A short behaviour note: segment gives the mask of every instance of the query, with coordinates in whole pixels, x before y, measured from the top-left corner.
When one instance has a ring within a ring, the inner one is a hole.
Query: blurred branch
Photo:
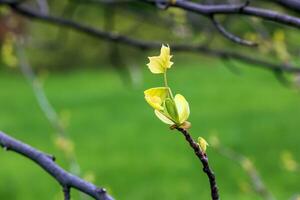
[[[253,188],[256,193],[260,195],[263,199],[268,200],[275,200],[275,198],[272,193],[268,190],[254,165],[250,160],[250,159],[243,155],[228,148],[223,146],[217,142],[219,144],[214,144],[212,141],[212,145],[216,151],[225,157],[229,158],[230,159],[234,162],[241,166],[242,168],[246,173],[249,177]]]
[[[98,29],[66,19],[43,14],[32,9],[26,6],[18,5],[14,4],[10,7],[18,13],[26,17],[65,27],[75,30],[106,41],[115,42],[131,46],[143,50],[147,50],[156,49],[160,47],[162,42],[153,42],[136,39],[112,32],[108,32]],[[292,73],[296,73],[300,72],[300,68],[294,67],[290,65],[281,64],[277,64],[262,60],[250,57],[250,56],[238,53],[228,51],[224,50],[211,49],[205,46],[199,45],[172,44],[171,44],[173,51],[190,52],[198,52],[207,55],[220,58],[229,58],[238,60],[247,63],[251,64],[255,64],[254,67],[258,67],[273,71],[274,70],[281,70],[285,72]]]
[[[57,113],[53,107],[50,103],[43,89],[42,85],[36,76],[33,70],[29,64],[25,56],[23,49],[19,43],[19,41],[17,41],[16,50],[20,68],[23,74],[31,86],[38,103],[40,107],[47,119],[58,134],[65,136],[65,133],[64,128],[59,118]]]
[[[241,70],[235,65],[236,64],[230,61],[232,60],[228,59],[222,59],[223,62],[225,67],[231,72],[234,74],[239,75],[241,75]]]
[[[214,15],[212,15],[211,18],[212,21],[217,30],[225,37],[234,42],[242,45],[249,46],[257,46],[258,44],[254,42],[243,39],[233,34],[225,29],[216,19]]]
[[[74,21],[63,18],[47,15],[34,10],[24,5],[12,4],[8,4],[13,10],[22,15],[26,17],[69,28],[95,37],[104,40],[123,44],[131,46],[143,50],[147,50],[159,48],[162,42],[152,41],[146,41],[132,38],[127,36],[112,32],[104,31],[100,29],[96,29],[90,26],[78,23]],[[258,67],[266,69],[273,71],[276,70],[280,70],[284,72],[292,73],[296,73],[300,72],[300,68],[294,67],[290,65],[284,64],[277,64],[251,57],[247,55],[242,54],[223,50],[211,49],[205,46],[201,45],[170,44],[172,47],[173,51],[192,52],[198,52],[207,55],[224,59],[225,58],[229,58],[238,60],[247,63],[251,64],[255,64],[254,67]],[[235,6],[229,6],[228,10],[226,10],[226,6],[222,5],[218,6],[206,6],[200,5],[186,1],[184,2],[178,1],[173,5],[177,7],[181,6],[185,9],[190,10],[196,6],[195,10],[199,10],[206,14],[211,15],[211,13],[218,13],[234,11]],[[299,19],[299,26],[300,24],[300,19],[296,18],[290,18],[285,16],[284,18],[285,20],[290,19],[291,21],[296,23]],[[249,7],[246,7],[241,10],[249,9]],[[275,15],[272,11],[270,14]],[[0,0],[0,4],[1,2],[4,0]],[[282,15],[278,15],[279,18]],[[252,9],[250,6],[250,11]],[[221,10],[225,9],[224,11]],[[208,10],[205,12],[203,11]]]
[[[264,9],[250,6],[246,3],[240,5],[230,4],[225,4],[205,5],[185,0],[177,0],[170,4],[170,1],[152,0],[145,0],[144,2],[152,3],[158,1],[163,2],[167,4],[171,7],[175,7],[180,8],[184,10],[193,12],[202,15],[209,17],[212,15],[222,14],[227,15],[232,15],[232,14],[252,16],[271,21],[286,25],[292,26],[300,29],[300,18],[285,14],[280,13],[269,9]]]
[[[299,12],[300,10],[300,1],[298,0],[279,0],[275,1],[275,2],[288,9],[289,9]]]
[[[202,152],[198,144],[196,143],[188,132],[188,131],[182,128],[180,128],[176,127],[176,129],[184,135],[186,140],[189,144],[192,149],[193,147],[194,152],[201,162],[203,166],[203,171],[207,174],[210,184],[211,194],[212,200],[219,200],[219,194],[215,176],[214,172],[212,170],[209,165],[208,158],[206,154],[207,153]]]
[[[292,81],[288,80],[283,71],[279,70],[274,70],[273,72],[275,77],[279,82],[280,84],[286,87],[289,87],[293,85]]]
[[[32,68],[28,62],[23,48],[21,39],[16,41],[16,48],[19,64],[20,70],[21,68],[22,73],[29,83],[33,91],[35,97],[39,106],[46,118],[54,129],[57,135],[56,143],[60,137],[63,140],[65,145],[58,146],[59,150],[63,152],[69,165],[70,171],[78,176],[80,173],[80,167],[76,160],[76,154],[74,149],[67,145],[68,143],[69,145],[73,144],[69,138],[61,121],[56,111],[49,101],[46,95],[41,82],[40,82]]]
[[[3,5],[6,4],[8,5],[20,3],[20,1],[16,0],[1,0],[0,2],[0,6],[2,3]]]
[[[47,0],[36,0],[38,7],[39,5],[40,12],[45,14],[49,14],[49,8]]]
[[[73,18],[78,7],[78,4],[74,4],[73,2],[68,1],[66,6],[63,8],[62,15],[61,13],[62,18],[67,18],[71,19]],[[65,31],[64,27],[60,27],[60,28],[57,33],[56,39],[58,44],[64,44],[68,41],[69,31]]]
[[[46,154],[26,144],[11,137],[0,131],[0,145],[6,150],[10,150],[15,152],[33,161],[49,174],[60,184],[63,189],[65,198],[67,200],[70,196],[70,189],[73,188],[82,192],[97,200],[113,200],[113,198],[108,194],[104,188],[99,188],[91,183],[69,173],[59,166]]]
[[[265,9],[249,6],[248,0],[243,4],[239,5],[231,4],[226,4],[206,5],[185,0],[179,0],[175,1],[167,0],[144,0],[138,2],[142,2],[149,3],[155,5],[159,4],[160,5],[167,5],[167,7],[175,7],[209,17],[213,15],[221,14],[228,15],[236,14],[241,15],[245,15],[252,16],[275,22],[286,25],[292,26],[300,29],[300,18],[293,16],[285,14],[280,13],[269,9]],[[45,18],[48,18],[48,21],[60,21],[59,23],[62,25],[73,24],[67,21],[54,17],[46,16],[24,7],[21,5],[19,5],[20,1],[14,0],[0,0],[0,4],[7,4],[11,6],[15,10],[20,13],[28,16],[34,18],[40,18],[46,20]],[[105,1],[108,2],[114,2],[113,0],[111,1]],[[292,0],[287,1],[292,2]]]
[[[130,3],[137,2],[137,0],[74,0],[74,2],[78,3],[82,3],[86,4],[88,3],[103,4],[112,4],[110,5],[117,4],[125,4]]]
[[[299,200],[300,198],[300,194],[296,194],[292,196],[289,200]]]

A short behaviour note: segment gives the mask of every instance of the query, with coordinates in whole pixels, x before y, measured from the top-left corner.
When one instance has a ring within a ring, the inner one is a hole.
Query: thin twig
[[[43,88],[42,84],[36,76],[36,75],[28,61],[25,54],[21,38],[16,40],[16,50],[20,68],[22,73],[27,80],[31,87],[38,104],[46,118],[55,131],[56,135],[60,137],[61,137],[65,139],[69,139],[69,137],[59,117],[57,112],[53,106],[50,102]],[[73,170],[72,173],[75,173],[76,175],[80,175],[80,167],[76,160],[76,155],[73,151],[71,156],[65,156],[68,158],[66,158],[70,166],[69,168]]]
[[[194,152],[201,162],[203,166],[203,171],[207,174],[209,181],[210,185],[211,193],[212,200],[219,200],[219,194],[215,175],[211,168],[210,168],[207,155],[205,154],[207,153],[202,152],[198,144],[196,143],[188,132],[187,130],[180,128],[176,127],[176,129],[182,133],[184,135],[186,140],[189,144],[192,149],[193,147]]]
[[[234,42],[242,45],[254,47],[258,45],[258,43],[246,40],[239,37],[231,33],[224,28],[216,19],[214,15],[212,15],[211,18],[213,24],[220,33],[225,37]]]
[[[93,184],[82,179],[66,171],[55,163],[52,159],[50,159],[48,155],[22,142],[15,139],[0,131],[0,144],[4,149],[13,151],[33,161],[46,171],[49,174],[64,188],[66,187],[73,188],[82,192],[97,200],[113,200],[113,198],[107,193],[105,189],[99,188]]]

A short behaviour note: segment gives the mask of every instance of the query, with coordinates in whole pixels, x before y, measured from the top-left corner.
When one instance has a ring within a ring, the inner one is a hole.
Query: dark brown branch
[[[212,200],[219,200],[219,194],[215,176],[213,171],[212,170],[209,165],[208,158],[206,154],[207,153],[202,152],[198,144],[196,143],[188,132],[187,130],[180,128],[177,127],[176,129],[182,133],[185,137],[186,140],[189,144],[192,149],[193,147],[194,152],[201,162],[203,166],[203,171],[207,174],[210,184],[211,194]]]
[[[48,155],[26,144],[11,137],[0,131],[0,144],[4,149],[13,151],[24,156],[33,161],[46,171],[49,174],[62,186],[64,193],[65,199],[70,198],[69,193],[69,189],[72,188],[76,189],[90,196],[97,200],[114,200],[103,188],[99,188],[91,183],[84,180],[67,172],[50,159]]]
[[[257,46],[258,44],[254,42],[243,39],[233,34],[228,31],[216,20],[215,16],[211,16],[212,23],[213,23],[216,28],[223,36],[236,43],[247,46]]]

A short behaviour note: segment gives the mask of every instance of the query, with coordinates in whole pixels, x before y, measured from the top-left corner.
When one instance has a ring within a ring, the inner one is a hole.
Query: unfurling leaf
[[[209,146],[209,145],[205,139],[201,137],[198,138],[198,143],[200,148],[203,153],[206,153],[207,146]]]
[[[175,98],[174,98],[170,88],[168,87],[166,74],[166,70],[172,66],[173,62],[170,61],[172,57],[170,54],[170,47],[162,45],[160,54],[159,56],[149,57],[150,62],[147,64],[152,73],[164,73],[164,79],[165,87],[161,87],[151,88],[144,91],[145,99],[149,105],[153,108],[157,117],[163,122],[171,126],[172,129],[178,127],[185,129],[191,128],[191,123],[187,121],[188,117],[189,117],[190,111],[189,105],[183,95],[179,94],[175,95]]]
[[[152,73],[157,74],[161,73],[165,73],[168,68],[172,68],[171,67],[173,64],[173,62],[171,62],[172,55],[170,55],[170,49],[168,46],[162,45],[161,49],[160,54],[161,55],[157,56],[148,57],[150,62],[147,65]]]

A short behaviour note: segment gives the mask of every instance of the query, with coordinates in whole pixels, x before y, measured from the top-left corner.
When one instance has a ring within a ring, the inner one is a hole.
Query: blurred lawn
[[[168,200],[209,199],[209,188],[206,176],[202,172],[201,166],[181,135],[175,131],[171,131],[155,117],[152,110],[143,99],[143,89],[161,85],[161,77],[150,74],[145,66],[143,84],[137,89],[123,84],[117,73],[110,71],[76,71],[65,73],[51,73],[45,84],[45,90],[54,107],[61,112],[70,114],[70,121],[68,131],[75,143],[79,162],[83,172],[94,172],[97,184],[106,187],[117,199],[144,200],[164,199]],[[185,95],[191,106],[192,135],[196,138],[201,135],[207,139],[213,133],[217,133],[222,144],[250,157],[254,161],[267,185],[279,199],[287,199],[293,194],[299,191],[300,175],[294,172],[287,172],[280,164],[280,153],[284,150],[289,150],[300,161],[299,130],[300,96],[295,90],[285,88],[278,83],[271,73],[251,68],[241,67],[242,75],[238,76],[231,73],[220,62],[209,60],[198,60],[179,57],[169,74],[169,82],[173,89]],[[55,154],[60,165],[67,167],[64,157],[56,150],[53,144],[54,132],[39,108],[29,86],[21,75],[0,72],[0,129],[46,152]],[[0,150],[0,200],[31,200],[35,199],[52,200],[59,195],[61,189],[47,174],[34,164],[18,155]],[[238,165],[217,154],[211,147],[208,151],[211,165],[216,173],[222,200],[242,199],[260,199],[257,195],[246,189],[248,178]]]

